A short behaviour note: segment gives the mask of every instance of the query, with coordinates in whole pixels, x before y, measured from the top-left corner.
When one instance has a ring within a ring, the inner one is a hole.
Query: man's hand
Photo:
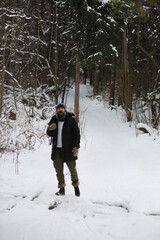
[[[79,148],[75,147],[72,149],[73,155],[75,157],[77,157],[79,150]]]
[[[52,123],[48,128],[49,131],[51,131],[55,130],[57,126],[56,123]]]

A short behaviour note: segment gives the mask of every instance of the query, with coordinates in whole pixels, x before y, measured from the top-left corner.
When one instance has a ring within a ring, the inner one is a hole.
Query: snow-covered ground
[[[68,170],[65,166],[66,184],[66,196],[60,197],[54,195],[57,190],[57,183],[54,170],[50,158],[51,146],[47,143],[38,148],[34,151],[25,151],[20,154],[19,159],[19,175],[15,174],[15,163],[11,154],[4,155],[0,160],[0,240],[9,240],[13,239],[18,240],[72,240],[148,240],[160,240],[160,234],[160,140],[146,134],[140,134],[136,138],[136,132],[134,127],[130,127],[127,123],[123,122],[120,116],[115,110],[111,111],[98,100],[93,100],[88,97],[90,94],[86,86],[81,86],[81,97],[80,101],[81,115],[81,129],[82,135],[81,142],[81,146],[77,163],[77,169],[79,174],[80,182],[81,197],[75,197]],[[69,96],[67,105],[69,110],[74,106],[73,91],[71,91]],[[53,205],[53,210],[48,209],[49,205]]]

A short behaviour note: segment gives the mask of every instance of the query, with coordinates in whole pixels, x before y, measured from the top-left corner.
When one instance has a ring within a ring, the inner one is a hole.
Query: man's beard
[[[60,117],[60,118],[64,116],[64,112],[60,111],[59,113],[58,111],[58,117]]]
[[[62,121],[63,120],[64,120],[66,113],[67,112],[63,112],[61,111],[57,113],[57,116],[58,120]]]

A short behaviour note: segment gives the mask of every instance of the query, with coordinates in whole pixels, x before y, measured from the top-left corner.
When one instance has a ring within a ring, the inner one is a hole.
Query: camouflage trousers
[[[58,182],[58,188],[66,187],[65,186],[65,179],[63,171],[64,171],[63,153],[63,152],[62,148],[57,148],[56,150],[56,154],[55,158],[53,162],[53,165],[55,169]],[[79,180],[76,168],[76,162],[77,161],[74,160],[66,162],[66,164],[70,172],[71,176],[72,185],[75,187],[79,185]]]

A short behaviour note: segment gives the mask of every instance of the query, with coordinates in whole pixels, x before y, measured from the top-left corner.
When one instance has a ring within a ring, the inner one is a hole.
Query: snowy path
[[[70,177],[67,168],[65,168],[66,182],[67,184],[65,197],[58,197],[53,194],[57,191],[57,184],[54,171],[50,160],[50,154],[51,146],[47,145],[40,148],[32,152],[25,152],[20,155],[19,161],[19,176],[14,173],[15,164],[12,163],[12,155],[8,155],[4,158],[0,159],[0,240],[9,240],[13,239],[20,240],[69,240],[91,240],[160,240],[160,234],[160,166],[159,149],[160,141],[146,135],[140,135],[136,138],[135,129],[122,122],[116,112],[103,107],[102,103],[85,97],[88,93],[85,87],[81,86],[81,120],[83,127],[83,131],[81,145],[77,167],[80,179],[81,198],[74,197],[73,188],[70,183]],[[73,103],[73,95],[72,91],[69,96],[68,105]],[[48,207],[52,204],[56,205],[54,209],[48,211]]]

